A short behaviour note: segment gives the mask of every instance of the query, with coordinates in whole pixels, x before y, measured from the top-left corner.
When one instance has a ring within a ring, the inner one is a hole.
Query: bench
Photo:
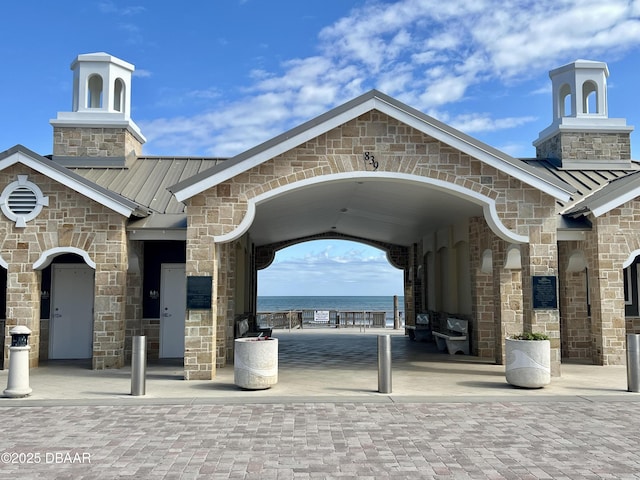
[[[456,318],[447,318],[446,323],[446,329],[442,331],[433,331],[432,334],[436,341],[437,346],[440,351],[448,351],[449,354],[453,354],[462,353],[468,355],[470,354],[468,328],[468,321]]]
[[[432,330],[429,313],[421,313],[416,316],[415,325],[405,325],[405,329],[410,339],[410,340],[427,341],[432,340]]]
[[[260,337],[264,336],[267,337],[272,337],[272,328],[251,328],[250,322],[248,317],[244,317],[236,321],[235,326],[235,338],[256,337]]]

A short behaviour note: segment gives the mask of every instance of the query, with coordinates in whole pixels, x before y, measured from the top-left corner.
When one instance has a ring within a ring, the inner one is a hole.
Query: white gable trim
[[[247,232],[255,219],[257,205],[272,198],[302,187],[338,180],[370,178],[381,179],[394,179],[402,181],[422,183],[434,188],[454,195],[472,202],[483,207],[484,216],[492,231],[501,238],[510,243],[524,244],[529,242],[529,236],[518,234],[508,229],[502,222],[498,215],[496,207],[495,200],[464,187],[437,179],[400,173],[388,172],[348,172],[344,173],[334,174],[309,178],[271,190],[248,200],[248,207],[247,212],[237,228],[226,234],[214,236],[214,243],[226,243],[239,238]]]
[[[15,164],[20,163],[60,183],[118,213],[128,218],[133,213],[135,209],[118,202],[111,198],[101,193],[53,168],[48,167],[45,163],[37,160],[22,152],[18,151],[8,156],[0,161],[0,171],[5,169]]]
[[[262,149],[259,145],[254,155],[247,151],[247,158],[234,164],[232,159],[227,161],[232,164],[214,174],[173,193],[178,201],[184,201],[210,188],[236,176],[331,130],[372,110],[377,110],[473,157],[537,189],[565,202],[570,199],[570,193],[525,170],[520,168],[468,139],[463,135],[455,135],[454,133],[398,107],[378,97],[372,97],[355,106],[280,142]]]
[[[436,139],[517,179],[564,202],[569,201],[571,197],[568,192],[559,188],[503,159],[460,136],[455,136],[450,131],[445,131],[434,124],[425,121],[380,99],[376,99],[376,109],[401,122]]]
[[[640,196],[640,186],[639,186],[621,194],[614,191],[607,195],[608,199],[602,199],[601,201],[597,201],[592,205],[588,205],[595,218],[605,214],[629,201],[633,200],[639,196]]]
[[[295,136],[288,138],[282,142],[260,151],[243,161],[229,167],[188,187],[183,190],[174,192],[176,199],[181,202],[216,185],[232,178],[300,145],[321,135],[371,110],[375,104],[375,100],[371,99],[322,123],[308,129]]]

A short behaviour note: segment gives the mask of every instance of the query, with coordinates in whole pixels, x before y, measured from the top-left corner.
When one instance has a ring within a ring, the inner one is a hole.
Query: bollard
[[[379,393],[391,393],[392,391],[391,353],[391,340],[390,335],[378,335],[378,389]]]
[[[145,395],[146,371],[146,336],[134,336],[132,346],[132,362],[131,395],[136,396]]]
[[[30,347],[28,344],[28,338],[32,331],[25,326],[19,325],[10,330],[12,340],[10,348],[9,367],[7,387],[3,393],[6,397],[11,397],[15,398],[27,396],[33,391],[29,385],[29,355]]]
[[[640,392],[640,334],[627,334],[627,369],[628,391],[631,392]]]

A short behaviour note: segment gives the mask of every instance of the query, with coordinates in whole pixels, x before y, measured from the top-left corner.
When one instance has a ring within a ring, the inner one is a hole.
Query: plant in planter
[[[509,384],[520,387],[531,388],[540,388],[550,383],[551,377],[550,370],[550,340],[546,334],[540,333],[523,332],[506,338],[505,347],[505,369],[506,379]]]

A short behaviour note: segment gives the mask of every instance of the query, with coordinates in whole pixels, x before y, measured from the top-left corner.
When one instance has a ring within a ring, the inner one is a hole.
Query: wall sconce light
[[[152,299],[157,300],[159,297],[159,291],[157,290],[150,290],[149,293],[149,297]]]

